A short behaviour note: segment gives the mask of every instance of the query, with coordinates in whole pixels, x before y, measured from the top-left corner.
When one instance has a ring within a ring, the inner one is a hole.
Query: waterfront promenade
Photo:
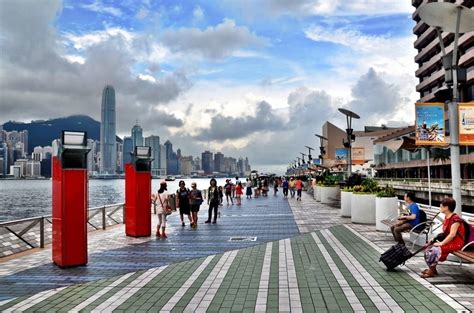
[[[387,273],[378,261],[380,253],[393,243],[390,236],[375,231],[375,227],[350,224],[350,219],[340,218],[338,208],[315,202],[309,195],[303,193],[303,201],[283,200],[282,196],[244,200],[242,206],[221,206],[221,216],[216,225],[204,225],[207,209],[200,213],[200,224],[197,230],[180,226],[176,212],[169,220],[169,237],[166,241],[154,238],[129,238],[124,235],[124,225],[119,225],[89,234],[89,266],[63,270],[52,265],[50,246],[40,251],[0,260],[0,311],[127,311],[173,312],[190,311],[204,312],[249,311],[270,312],[412,311],[424,312],[435,311],[449,312],[474,310],[474,266],[449,263],[439,266],[440,276],[429,280],[419,279],[418,274],[424,266],[423,257],[417,256],[396,272]],[[239,240],[248,237],[249,241]]]

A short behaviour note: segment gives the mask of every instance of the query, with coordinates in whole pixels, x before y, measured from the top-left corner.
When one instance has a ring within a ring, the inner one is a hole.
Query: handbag
[[[166,215],[170,215],[172,212],[172,210],[170,206],[168,204],[165,208],[163,205],[163,202],[162,201],[159,193],[158,192],[158,197],[159,197],[162,208],[164,208],[165,212]]]

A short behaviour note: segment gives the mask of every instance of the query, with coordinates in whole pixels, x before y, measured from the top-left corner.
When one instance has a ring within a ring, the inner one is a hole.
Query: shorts
[[[191,204],[190,207],[190,211],[193,212],[199,212],[200,206],[201,205],[195,204]]]

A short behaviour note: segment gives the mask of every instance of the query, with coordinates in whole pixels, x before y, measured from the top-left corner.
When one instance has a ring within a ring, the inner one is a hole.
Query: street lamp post
[[[452,55],[451,66],[444,64],[447,74],[452,74],[453,85],[452,100],[448,106],[449,112],[449,118],[450,140],[452,189],[453,199],[457,202],[456,213],[462,214],[461,180],[460,169],[459,129],[458,114],[458,76],[459,72],[458,65],[458,44],[459,34],[474,31],[474,11],[461,5],[445,2],[428,3],[419,8],[419,14],[422,21],[428,25],[436,28],[443,55],[443,60],[450,60],[446,56],[443,39],[441,35],[441,31],[449,32],[455,34],[454,38],[453,57]]]
[[[323,166],[323,162],[324,156],[326,152],[324,146],[324,140],[328,140],[327,138],[321,135],[317,134],[314,135],[320,139],[320,152],[319,157],[320,161],[320,165]]]
[[[311,151],[315,149],[309,146],[304,146],[307,148],[308,148],[309,151],[308,156],[308,164],[310,164],[312,160]]]
[[[347,178],[351,177],[352,171],[352,156],[351,152],[352,144],[353,140],[355,140],[355,135],[353,135],[352,123],[352,119],[354,118],[356,119],[360,119],[360,116],[353,112],[349,110],[342,108],[338,108],[339,112],[340,112],[346,116],[347,126],[346,132],[347,136],[347,141],[345,142],[343,141],[344,146],[347,150],[348,151],[347,156]]]

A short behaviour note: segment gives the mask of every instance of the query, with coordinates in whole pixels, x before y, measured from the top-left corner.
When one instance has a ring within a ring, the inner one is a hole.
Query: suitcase
[[[379,261],[383,262],[387,268],[387,271],[392,271],[398,266],[403,264],[409,259],[421,251],[425,249],[425,247],[421,247],[421,248],[412,253],[404,244],[397,243],[385,252],[381,254]]]

